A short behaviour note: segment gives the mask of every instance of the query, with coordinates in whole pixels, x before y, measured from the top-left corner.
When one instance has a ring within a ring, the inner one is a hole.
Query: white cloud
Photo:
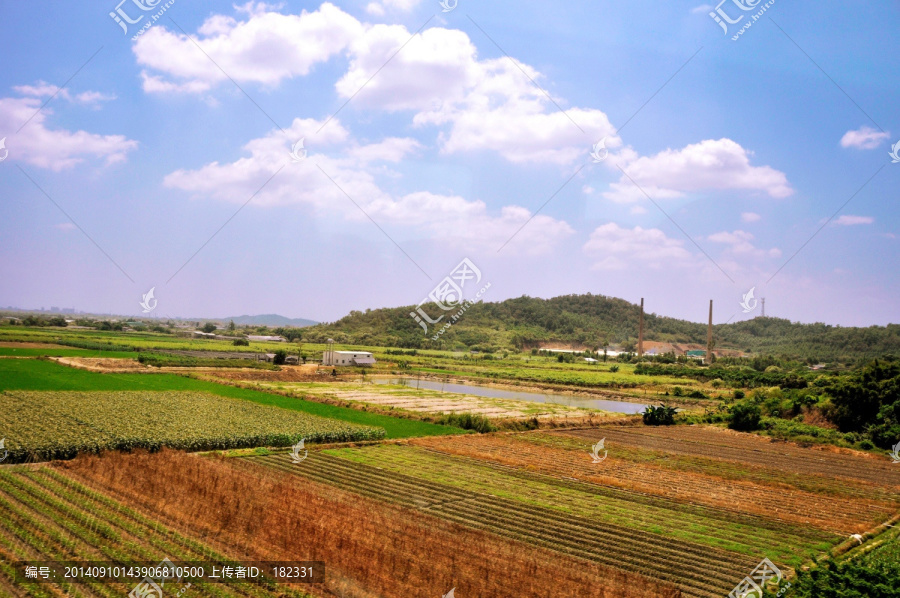
[[[77,228],[72,222],[65,222],[63,223],[55,224],[54,227],[60,230],[65,231],[73,230]]]
[[[583,248],[586,254],[600,258],[593,268],[603,270],[622,270],[634,265],[640,265],[653,268],[674,267],[685,265],[693,261],[693,256],[684,247],[682,241],[669,238],[660,229],[644,229],[638,226],[632,229],[619,227],[616,223],[609,223],[596,228]]]
[[[419,126],[449,126],[449,131],[440,133],[439,142],[444,154],[491,149],[512,162],[545,162],[568,164],[588,154],[591,144],[605,136],[611,150],[622,145],[605,113],[599,110],[573,107],[562,113],[556,104],[563,105],[562,99],[550,100],[532,81],[542,81],[542,75],[528,64],[514,64],[507,59],[478,60],[475,46],[464,31],[433,27],[412,38],[405,27],[394,25],[375,25],[350,46],[351,62],[347,72],[336,84],[337,93],[344,98],[354,97],[354,105],[389,111],[411,110],[416,112],[412,122]],[[403,44],[407,44],[403,52],[394,54]],[[376,78],[370,78],[383,67]]]
[[[853,147],[859,149],[875,149],[891,136],[888,132],[879,131],[867,126],[862,126],[860,129],[847,131],[842,137],[840,143],[843,148]]]
[[[421,0],[382,0],[382,3],[374,2],[369,3],[366,7],[366,11],[370,14],[381,16],[385,14],[386,10],[395,10],[404,12],[408,12],[420,4]]]
[[[533,218],[530,210],[517,206],[503,206],[497,214],[481,201],[420,191],[396,197],[382,189],[369,165],[378,161],[399,161],[408,153],[419,148],[417,141],[406,138],[391,138],[369,145],[356,145],[338,120],[334,120],[320,134],[314,134],[322,123],[313,119],[296,119],[288,132],[289,139],[305,138],[308,155],[302,162],[293,163],[288,155],[290,144],[279,130],[245,144],[244,149],[250,155],[228,163],[211,162],[195,170],[178,170],[164,177],[164,186],[202,196],[237,204],[246,202],[278,170],[277,175],[253,198],[252,206],[299,205],[305,209],[340,216],[348,221],[367,222],[367,215],[383,226],[400,230],[405,234],[466,246],[496,250],[528,222],[504,251],[510,254],[538,254],[546,252],[575,231],[565,222],[541,214]]]
[[[143,75],[145,92],[201,92],[227,79],[223,71],[240,83],[250,81],[273,86],[288,78],[305,75],[318,63],[326,61],[346,48],[350,41],[363,35],[363,25],[354,18],[326,1],[314,12],[303,11],[300,15],[285,15],[269,11],[273,7],[261,3],[244,5],[239,12],[247,14],[246,21],[223,15],[213,15],[206,20],[193,37],[202,48],[203,53],[183,34],[172,32],[161,25],[150,29],[135,42],[133,49],[138,62],[148,72]]]
[[[751,212],[743,212],[741,215],[741,220],[746,223],[750,223],[757,222],[761,220],[761,216],[759,214]]]
[[[709,236],[707,239],[713,242],[728,245],[727,250],[732,253],[752,256],[757,257],[780,257],[781,251],[776,248],[765,250],[760,249],[753,245],[754,235],[748,232],[740,230],[736,230],[732,232],[725,231],[716,233]]]
[[[12,133],[7,136],[6,143],[10,159],[19,160],[43,168],[58,171],[73,167],[90,157],[105,159],[108,165],[126,160],[127,154],[138,147],[138,143],[121,135],[99,135],[80,130],[76,131],[49,128],[47,119],[54,114],[49,106],[39,109],[43,103],[39,97],[20,98],[0,98],[0,130],[15,131],[28,121],[19,133]]]
[[[67,101],[96,107],[100,103],[117,99],[117,96],[96,91],[87,91],[79,93],[73,95],[69,90],[43,81],[39,81],[34,85],[30,85],[14,86],[14,90],[22,95],[36,98],[53,97],[58,97],[67,100]]]
[[[842,215],[833,222],[837,225],[848,226],[868,224],[872,224],[874,221],[874,217],[851,215]]]
[[[703,4],[693,8],[691,11],[692,14],[706,14],[714,10],[713,6],[709,4]]]
[[[604,195],[608,199],[619,202],[632,202],[645,197],[628,177],[638,183],[653,199],[682,197],[687,192],[708,191],[739,190],[763,192],[778,199],[794,194],[785,174],[768,166],[753,166],[750,162],[752,153],[730,139],[723,138],[718,140],[705,140],[678,150],[667,149],[653,156],[638,157],[627,162],[624,168],[629,177],[623,175],[618,183],[613,183]]]

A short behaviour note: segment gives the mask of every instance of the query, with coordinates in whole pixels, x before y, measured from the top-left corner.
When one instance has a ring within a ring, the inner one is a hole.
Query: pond
[[[416,388],[494,398],[522,400],[543,403],[552,403],[584,408],[589,408],[612,412],[630,414],[640,414],[647,405],[621,401],[606,400],[552,393],[540,393],[501,389],[492,387],[453,383],[446,383],[434,380],[421,380],[413,378],[387,378],[373,380],[378,384],[384,384],[405,385]]]

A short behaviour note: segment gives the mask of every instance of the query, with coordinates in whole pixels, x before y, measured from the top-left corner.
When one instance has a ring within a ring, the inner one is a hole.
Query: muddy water
[[[573,396],[560,394],[527,392],[464,384],[452,383],[444,383],[432,380],[418,380],[414,378],[389,378],[373,380],[379,384],[394,384],[405,385],[416,388],[494,398],[521,400],[542,403],[552,403],[577,407],[597,409],[612,412],[630,414],[637,414],[642,412],[647,405],[621,401],[615,401]]]

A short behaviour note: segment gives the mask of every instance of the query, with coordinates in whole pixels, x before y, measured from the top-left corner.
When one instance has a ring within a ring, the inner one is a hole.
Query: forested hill
[[[316,343],[332,337],[338,343],[418,348],[470,349],[491,350],[516,348],[528,349],[547,343],[577,343],[593,349],[606,345],[629,349],[636,342],[638,331],[639,307],[622,299],[589,294],[542,299],[524,296],[495,303],[474,304],[436,341],[430,340],[447,318],[438,325],[429,325],[428,334],[410,315],[415,306],[352,312],[337,322],[313,326],[304,330],[303,339]],[[800,324],[781,319],[768,317],[714,326],[715,348],[823,360],[877,356],[889,353],[900,354],[900,325],[892,324],[885,327],[851,328],[819,324]],[[706,325],[652,314],[645,314],[645,340],[706,344]],[[442,312],[438,307],[425,305],[425,310],[432,318],[453,312]]]

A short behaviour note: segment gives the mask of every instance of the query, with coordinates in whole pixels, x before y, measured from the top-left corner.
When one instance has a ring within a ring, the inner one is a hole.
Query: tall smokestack
[[[639,329],[638,348],[638,356],[640,359],[643,355],[643,344],[644,322],[644,298],[641,298],[640,309]]]
[[[712,364],[712,343],[713,335],[712,331],[713,321],[713,300],[710,300],[709,309],[708,331],[707,340],[707,350],[706,361],[707,365]]]
[[[765,298],[761,298],[761,317],[765,318]]]

